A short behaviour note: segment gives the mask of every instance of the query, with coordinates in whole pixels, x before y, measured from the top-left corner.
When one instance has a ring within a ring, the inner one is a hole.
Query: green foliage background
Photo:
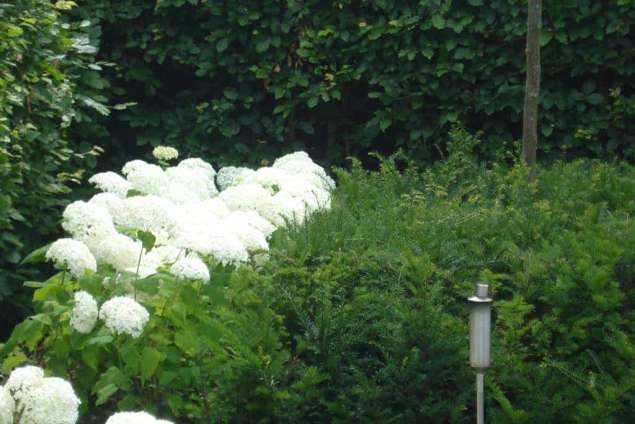
[[[453,123],[460,121],[470,131],[485,131],[481,154],[490,157],[505,150],[507,143],[520,138],[527,0],[308,1],[110,0],[99,0],[83,3],[75,12],[99,23],[101,30],[100,58],[118,64],[106,74],[118,103],[137,102],[137,106],[115,114],[108,126],[112,137],[106,146],[112,154],[124,156],[139,146],[169,144],[214,160],[252,163],[292,149],[305,148],[316,158],[338,164],[347,156],[366,157],[367,151],[394,152],[399,146],[418,159],[435,159],[444,148],[443,138]],[[542,93],[540,101],[541,156],[635,156],[635,57],[632,32],[635,21],[635,3],[627,0],[546,0],[544,7],[542,43]]]
[[[428,161],[445,155],[444,134],[458,120],[469,130],[484,132],[479,154],[484,158],[504,157],[519,136],[524,74],[525,0],[338,1],[334,2],[305,1],[97,0],[88,2],[21,0],[1,4],[0,48],[7,59],[0,64],[0,80],[2,193],[0,207],[3,258],[0,264],[0,302],[13,294],[20,278],[15,265],[25,253],[59,232],[50,216],[67,202],[67,183],[81,179],[83,169],[95,167],[94,157],[85,155],[95,143],[107,151],[98,167],[117,170],[126,159],[146,155],[151,145],[165,144],[177,146],[184,154],[200,155],[216,164],[256,164],[295,149],[304,149],[323,164],[342,164],[345,157],[359,156],[366,164],[368,151],[393,152],[402,147],[413,159]],[[540,146],[542,158],[582,156],[635,158],[635,55],[631,34],[635,11],[632,1],[553,0],[545,2]]]
[[[261,269],[213,267],[209,284],[178,281],[165,272],[139,280],[130,273],[116,277],[106,268],[75,282],[58,274],[41,283],[31,282],[37,313],[19,325],[0,351],[3,372],[23,363],[36,363],[71,380],[82,399],[87,422],[103,422],[109,411],[145,409],[180,423],[295,423],[300,422],[473,423],[474,376],[468,365],[467,297],[473,293],[474,281],[488,281],[495,299],[493,318],[493,361],[487,376],[487,412],[492,423],[626,423],[635,419],[635,306],[635,229],[631,218],[635,208],[635,168],[629,165],[583,160],[543,167],[536,183],[527,184],[528,170],[520,165],[483,167],[471,155],[479,140],[463,131],[453,130],[449,140],[450,158],[423,171],[403,156],[381,160],[376,172],[367,172],[357,162],[350,171],[340,171],[331,211],[318,213],[302,226],[278,230],[271,241],[271,258]],[[140,339],[113,335],[100,324],[90,335],[74,332],[68,323],[74,289],[89,290],[99,301],[126,292],[130,283],[152,315]]]
[[[0,2],[0,249],[0,319],[3,323],[0,336],[4,337],[12,324],[17,322],[28,307],[28,300],[23,297],[19,288],[25,278],[33,277],[36,270],[17,266],[24,254],[50,240],[57,231],[58,216],[70,193],[69,184],[80,181],[85,168],[95,165],[95,156],[101,151],[92,144],[105,132],[93,121],[96,114],[107,115],[110,111],[101,103],[106,100],[100,91],[109,84],[100,77],[101,66],[95,60],[96,49],[90,22],[65,19],[72,2],[40,0],[19,0],[8,3]]]
[[[70,197],[69,185],[96,166],[94,143],[107,150],[98,167],[115,170],[127,159],[148,154],[151,145],[171,144],[187,155],[200,155],[216,164],[255,164],[294,149],[304,149],[324,164],[344,164],[347,156],[357,156],[379,170],[369,173],[356,163],[350,172],[340,171],[332,212],[275,235],[271,261],[259,272],[231,273],[216,269],[216,282],[225,293],[174,293],[168,277],[162,297],[176,300],[172,308],[157,315],[148,338],[140,341],[82,338],[68,331],[70,292],[80,286],[106,298],[94,280],[62,284],[57,276],[36,287],[36,315],[19,325],[2,351],[5,370],[29,359],[73,380],[85,403],[107,409],[147,407],[188,420],[300,422],[400,421],[461,422],[471,418],[471,376],[465,368],[465,298],[478,278],[491,283],[496,297],[494,358],[487,405],[495,422],[630,422],[635,408],[633,277],[635,175],[632,166],[589,161],[553,162],[534,184],[527,184],[526,169],[502,166],[520,133],[524,72],[525,0],[317,1],[93,0],[74,5],[70,1],[20,0],[0,4],[0,250],[0,319],[8,330],[29,304],[19,283],[38,278],[38,269],[16,266],[25,253],[55,237],[60,212]],[[635,160],[635,49],[632,39],[635,4],[628,0],[547,0],[544,17],[540,156],[549,160],[582,156]],[[368,151],[393,152],[401,148],[406,155],[376,164]],[[482,142],[458,129],[445,136],[456,122],[482,134]],[[475,162],[472,151],[481,159],[498,159],[487,170]],[[442,156],[448,158],[425,171],[416,167]]]

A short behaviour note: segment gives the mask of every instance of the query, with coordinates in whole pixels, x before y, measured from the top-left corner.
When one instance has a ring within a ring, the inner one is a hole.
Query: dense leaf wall
[[[64,204],[70,191],[69,184],[82,178],[82,168],[95,163],[94,156],[99,152],[92,147],[96,135],[104,134],[93,120],[96,113],[107,114],[109,110],[101,103],[106,99],[99,93],[108,83],[100,77],[100,66],[94,63],[96,48],[91,42],[89,22],[67,21],[65,16],[72,3],[67,1],[52,2],[45,0],[18,0],[10,2],[0,2],[0,249],[0,322],[14,323],[20,317],[15,306],[22,303],[19,294],[22,281],[29,278],[29,270],[17,267],[24,254],[46,242],[57,229],[57,213]],[[0,339],[10,330],[10,325],[1,325]]]
[[[520,138],[524,73],[524,43],[526,20],[526,0],[334,1],[246,1],[164,0],[152,2],[139,0],[102,0],[84,3],[80,10],[84,17],[102,22],[102,57],[119,65],[109,76],[120,103],[137,102],[135,106],[115,114],[116,122],[111,123],[113,155],[149,144],[173,144],[192,152],[233,162],[258,159],[301,146],[329,162],[338,162],[348,155],[364,155],[369,150],[392,151],[401,146],[420,159],[435,158],[445,149],[439,138],[458,120],[472,130],[483,130],[486,138],[481,153],[491,156],[511,149],[510,141]],[[542,156],[616,155],[633,158],[635,102],[635,52],[631,34],[635,13],[635,5],[629,0],[550,0],[545,2],[543,38],[543,86],[540,131]]]

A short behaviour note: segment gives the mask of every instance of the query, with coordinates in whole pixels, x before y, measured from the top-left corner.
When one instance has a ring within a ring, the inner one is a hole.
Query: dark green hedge
[[[89,22],[67,20],[67,12],[72,2],[40,0],[18,0],[0,3],[0,250],[0,340],[7,335],[11,326],[21,319],[21,309],[30,303],[19,295],[23,280],[32,278],[32,270],[17,266],[25,254],[49,241],[57,230],[59,212],[68,199],[71,190],[68,185],[81,179],[84,168],[94,165],[98,150],[92,146],[103,133],[93,120],[96,114],[108,114],[108,109],[101,103],[106,99],[99,93],[108,84],[100,76],[100,66],[94,63],[96,48],[91,42]]]
[[[349,155],[363,156],[370,150],[391,151],[402,146],[417,158],[436,158],[445,146],[439,141],[453,123],[460,120],[469,130],[484,130],[483,154],[490,155],[511,149],[507,142],[520,138],[523,88],[526,0],[339,1],[239,1],[166,0],[151,2],[140,0],[99,0],[84,3],[78,11],[85,17],[99,20],[103,32],[100,56],[119,65],[109,76],[119,103],[135,102],[139,105],[116,114],[110,125],[112,154],[121,154],[147,144],[172,144],[190,152],[237,161],[273,156],[278,152],[305,146],[315,156],[334,163]],[[635,157],[635,47],[632,34],[635,17],[635,4],[627,0],[547,0],[544,5],[543,62],[543,92],[540,103],[542,157],[585,155]]]
[[[274,299],[292,341],[290,357],[307,368],[315,367],[323,379],[304,399],[304,415],[290,422],[474,423],[474,374],[469,370],[466,298],[473,293],[475,281],[489,282],[493,298],[492,366],[486,375],[488,423],[623,423],[635,421],[635,272],[635,230],[631,217],[635,209],[635,166],[583,160],[560,162],[541,168],[536,183],[527,184],[527,170],[521,166],[484,168],[469,155],[477,140],[461,131],[452,131],[450,160],[438,162],[422,172],[411,167],[400,173],[399,162],[383,161],[378,172],[368,172],[355,165],[351,172],[340,172],[331,212],[315,215],[304,227],[274,233],[272,257],[263,274],[271,274],[275,291],[264,298]],[[277,416],[273,422],[286,422]]]

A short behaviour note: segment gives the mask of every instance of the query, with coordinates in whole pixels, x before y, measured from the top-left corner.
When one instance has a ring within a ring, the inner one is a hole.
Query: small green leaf
[[[432,22],[433,27],[437,29],[441,29],[445,28],[445,24],[446,22],[444,18],[442,16],[438,15],[434,15],[431,20]]]
[[[318,103],[318,97],[311,97],[307,102],[307,106],[310,108],[314,108]]]
[[[546,31],[542,31],[540,34],[540,46],[543,47],[547,45],[552,39],[553,37],[553,33]]]
[[[45,256],[51,244],[50,243],[46,245],[34,250],[25,257],[20,263],[20,265],[39,263],[45,262]]]
[[[157,294],[159,290],[161,279],[158,275],[152,275],[138,280],[133,283],[134,287],[143,292],[153,295]]]
[[[46,286],[46,283],[44,282],[30,281],[25,281],[23,284],[24,287],[35,288],[41,288]]]
[[[137,105],[137,102],[128,102],[124,103],[116,104],[113,106],[113,109],[118,110],[124,110]]]
[[[7,34],[10,37],[17,37],[21,35],[22,35],[23,31],[19,26],[13,25],[8,25]]]
[[[101,335],[90,338],[86,343],[87,346],[94,345],[105,345],[110,343],[114,340],[112,336],[110,335]]]
[[[24,353],[18,351],[17,353],[9,356],[3,362],[2,366],[5,371],[9,371],[18,366],[28,361],[28,359]]]
[[[111,396],[118,391],[118,387],[114,384],[110,383],[101,388],[97,393],[97,399],[95,403],[96,406],[102,405],[102,404],[106,403]]]
[[[224,95],[227,99],[231,100],[235,100],[239,98],[239,94],[236,90],[228,88],[224,90]]]
[[[229,39],[227,38],[222,38],[217,42],[216,46],[217,52],[221,53],[225,51],[228,47],[229,43]]]
[[[142,378],[146,380],[152,377],[156,371],[158,366],[164,356],[157,350],[153,348],[149,347],[145,347],[142,352],[141,369],[140,369]]]
[[[99,363],[99,348],[93,345],[94,346],[88,346],[82,349],[80,355],[83,361],[88,367],[94,371],[98,371]]]
[[[589,103],[590,103],[593,105],[597,105],[601,104],[604,100],[604,97],[600,94],[598,93],[594,93],[588,96]]]
[[[200,349],[200,343],[198,338],[199,337],[190,332],[182,331],[176,333],[175,338],[175,344],[185,353],[190,356],[196,355]]]
[[[142,245],[144,249],[148,252],[153,249],[154,246],[156,241],[156,238],[151,232],[147,231],[143,231],[139,230],[136,234],[136,238],[142,242]]]
[[[382,117],[379,122],[379,125],[382,132],[383,132],[388,128],[389,128],[392,122],[390,118],[386,117]]]
[[[129,198],[129,197],[142,196],[144,195],[144,193],[140,191],[135,189],[131,189],[126,193],[126,197]]]

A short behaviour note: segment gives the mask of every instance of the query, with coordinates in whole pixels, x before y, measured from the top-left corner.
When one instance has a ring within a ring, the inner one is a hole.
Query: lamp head
[[[470,365],[475,368],[482,369],[488,368],[490,364],[491,326],[491,309],[493,301],[488,295],[488,284],[477,284],[476,292],[474,296],[467,299],[470,305]]]

